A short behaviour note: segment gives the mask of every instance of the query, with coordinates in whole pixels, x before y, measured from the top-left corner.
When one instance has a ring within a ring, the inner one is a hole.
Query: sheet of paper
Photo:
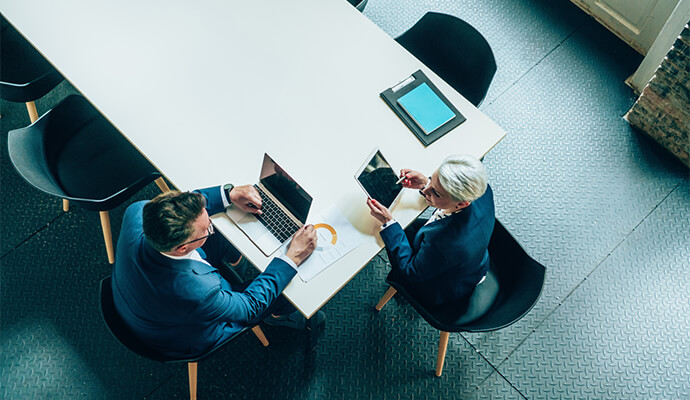
[[[310,257],[301,264],[298,268],[298,275],[304,282],[308,282],[336,261],[360,245],[365,240],[365,235],[355,229],[341,212],[334,205],[319,216],[313,219],[310,217],[306,223],[314,225],[317,235],[317,247]],[[286,252],[289,242],[287,242],[280,248],[283,254]]]

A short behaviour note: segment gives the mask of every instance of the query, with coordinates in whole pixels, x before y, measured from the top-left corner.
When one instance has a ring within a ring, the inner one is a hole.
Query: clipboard
[[[380,96],[422,143],[426,147],[465,121],[466,119],[429,79],[422,71],[418,70],[406,79],[381,93]]]

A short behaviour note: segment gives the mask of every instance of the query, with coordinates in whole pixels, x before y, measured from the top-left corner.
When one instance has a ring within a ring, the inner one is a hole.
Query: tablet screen
[[[397,184],[398,176],[385,159],[379,150],[375,150],[368,160],[360,169],[356,178],[369,197],[374,199],[386,207],[390,207],[397,197],[403,188],[401,183]]]

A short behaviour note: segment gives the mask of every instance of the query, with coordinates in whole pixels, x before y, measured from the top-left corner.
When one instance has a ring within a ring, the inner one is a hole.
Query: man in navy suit
[[[218,235],[212,236],[213,228],[209,215],[221,212],[232,203],[248,212],[261,213],[261,200],[256,189],[249,185],[238,187],[227,185],[190,192],[170,192],[159,195],[151,201],[143,201],[132,204],[126,211],[123,219],[112,276],[112,285],[115,307],[127,325],[140,339],[159,352],[174,357],[193,357],[209,350],[246,326],[255,324],[264,319],[274,321],[273,325],[298,326],[280,321],[305,320],[280,294],[296,274],[296,268],[315,250],[316,234],[312,225],[305,225],[295,234],[285,255],[275,258],[261,275],[248,284],[231,284],[221,275],[223,266],[220,260],[239,261],[240,253]]]
[[[403,186],[420,190],[429,205],[436,209],[427,221],[420,221],[408,228],[409,239],[398,222],[394,220],[389,210],[374,199],[366,200],[373,216],[382,223],[381,237],[385,244],[392,270],[389,275],[391,279],[402,284],[415,299],[427,307],[438,307],[447,304],[467,304],[477,284],[483,280],[489,269],[489,254],[487,249],[495,221],[493,194],[487,183],[486,172],[481,162],[474,157],[463,155],[455,155],[447,158],[430,178],[419,172],[406,169],[402,170]]]

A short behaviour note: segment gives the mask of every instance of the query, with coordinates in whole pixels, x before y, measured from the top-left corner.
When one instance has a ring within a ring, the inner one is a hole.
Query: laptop
[[[245,212],[236,207],[231,207],[226,210],[226,214],[261,251],[264,255],[268,256],[274,252],[296,232],[299,228],[305,224],[313,198],[265,152],[263,159],[259,182],[253,186],[258,190],[262,200],[262,215],[257,215]]]

